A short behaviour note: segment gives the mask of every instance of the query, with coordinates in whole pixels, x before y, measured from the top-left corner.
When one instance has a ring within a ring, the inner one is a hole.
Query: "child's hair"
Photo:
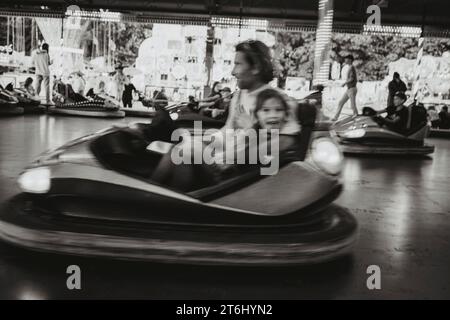
[[[281,93],[274,89],[265,89],[258,94],[256,102],[256,106],[254,112],[256,118],[256,116],[257,112],[261,109],[265,101],[271,98],[274,98],[280,101],[285,111],[286,115],[287,116],[289,112],[289,107],[287,103]]]

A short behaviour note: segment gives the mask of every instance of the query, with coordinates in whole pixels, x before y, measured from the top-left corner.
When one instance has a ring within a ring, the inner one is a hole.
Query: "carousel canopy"
[[[191,14],[191,19],[196,19],[193,15],[214,15],[271,18],[300,20],[316,24],[319,0],[203,0],[107,0],[17,0],[2,9],[9,11],[27,11],[42,14],[63,14],[69,5],[77,5],[83,10],[106,9],[123,12],[137,17],[137,19],[150,15],[166,13],[179,14]],[[424,25],[428,27],[442,29],[450,29],[450,2],[446,0],[334,0],[334,13],[335,23],[362,25],[370,14],[366,13],[367,6],[374,4],[380,5],[381,10],[381,24]]]

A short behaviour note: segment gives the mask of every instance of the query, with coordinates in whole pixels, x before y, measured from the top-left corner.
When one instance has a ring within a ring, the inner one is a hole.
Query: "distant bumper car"
[[[24,113],[24,109],[21,107],[19,105],[18,99],[14,97],[5,91],[0,88],[0,116],[6,116],[21,115]]]
[[[225,121],[221,120],[217,120],[211,117],[200,114],[196,108],[197,105],[194,103],[183,103],[175,105],[166,107],[166,110],[169,112],[172,119],[175,123],[177,127],[184,128],[188,129],[191,133],[195,133],[195,125],[201,125],[201,130],[202,132],[209,129],[220,129],[225,125]]]
[[[447,138],[450,137],[450,118],[447,113],[447,116],[443,115],[440,115],[439,120],[438,120],[433,124],[435,125],[431,127],[429,135],[431,137],[443,137]]]
[[[178,128],[185,128],[194,134],[194,124],[201,124],[202,132],[208,129],[220,129],[225,125],[225,121],[221,120],[217,120],[211,117],[205,116],[199,113],[197,107],[198,103],[183,102],[171,105],[168,105],[166,100],[157,101],[155,100],[147,100],[140,98],[143,105],[148,107],[150,111],[127,109],[123,109],[127,116],[145,117],[152,118],[156,116],[158,110],[165,110],[169,112],[170,116]]]
[[[429,134],[430,137],[442,137],[449,138],[450,136],[450,129],[436,128],[431,128]]]
[[[43,154],[21,173],[18,181],[23,192],[6,203],[0,210],[0,238],[12,244],[34,250],[88,256],[195,264],[246,265],[293,265],[326,261],[348,253],[357,238],[357,224],[355,218],[345,209],[332,204],[342,189],[338,176],[343,156],[332,140],[324,138],[310,141],[315,111],[303,111],[302,134],[298,136],[283,136],[291,147],[280,155],[280,169],[276,175],[262,176],[259,167],[245,168],[219,182],[211,183],[209,166],[195,164],[195,178],[189,188],[181,189],[177,179],[185,179],[180,175],[172,176],[170,181],[161,182],[157,177],[162,175],[161,160],[168,154],[153,146],[164,142],[164,138],[157,134],[158,130],[145,132],[145,125],[139,129],[125,129],[111,128],[72,141],[57,149]]]
[[[12,82],[5,87],[6,92],[15,97],[18,101],[18,105],[24,109],[24,113],[40,114],[45,112],[45,107],[40,105],[40,100],[37,99],[29,94],[26,90],[18,88],[13,87]]]
[[[70,85],[62,83],[61,81],[57,81],[54,86],[53,97],[54,106],[49,107],[48,112],[52,114],[71,116],[96,117],[107,118],[123,118],[126,114],[118,109],[121,108],[115,100],[105,95],[105,96],[98,95],[93,98],[91,97],[85,97],[82,95],[75,93]]]
[[[415,118],[414,111],[410,111],[411,115],[411,125],[409,130],[403,134],[394,131],[382,125],[376,116],[368,115],[375,113],[371,108],[366,108],[366,115],[363,115],[352,116],[336,123],[333,128],[339,140],[344,153],[353,154],[370,154],[393,155],[426,155],[434,152],[434,146],[426,145],[424,141],[428,134],[429,130],[426,119],[421,116]]]

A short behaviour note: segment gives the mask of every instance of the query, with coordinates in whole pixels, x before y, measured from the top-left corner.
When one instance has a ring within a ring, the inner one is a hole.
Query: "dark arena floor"
[[[85,258],[34,253],[0,243],[0,299],[106,298],[191,299],[306,299],[310,298],[341,299],[357,298],[368,299],[394,298],[409,299],[450,298],[450,183],[450,140],[443,138],[433,138],[426,141],[436,147],[436,152],[427,158],[383,157],[346,157],[343,173],[344,190],[336,203],[349,209],[359,222],[359,239],[351,254],[334,262],[295,268],[276,268],[206,267],[157,264]],[[127,122],[140,119],[114,120],[27,115],[0,119],[0,201],[3,202],[20,192],[15,179],[30,160],[44,150],[58,146],[69,140],[119,122]],[[83,279],[82,290],[69,291],[66,286],[66,267],[73,264],[81,266]],[[378,265],[381,270],[381,290],[369,290],[366,285],[369,265]]]

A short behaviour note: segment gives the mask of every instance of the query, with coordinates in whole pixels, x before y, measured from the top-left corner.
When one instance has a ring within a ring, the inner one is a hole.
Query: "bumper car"
[[[119,110],[120,106],[115,100],[105,95],[97,95],[93,97],[85,97],[74,92],[70,84],[65,84],[60,81],[56,81],[54,85],[53,94],[53,101],[55,105],[48,108],[49,113],[54,114],[72,116],[94,117],[109,118],[122,118],[126,115],[124,112]]]
[[[140,101],[151,110],[147,111],[127,109],[123,109],[127,116],[132,116],[153,118],[158,114],[158,110],[164,110],[168,112],[176,127],[179,128],[185,128],[194,134],[194,127],[195,123],[201,122],[203,131],[210,129],[220,129],[225,125],[225,121],[216,119],[203,115],[198,112],[198,102],[183,102],[171,105],[168,105],[166,100],[157,101],[155,100],[145,100],[145,105],[141,99]]]
[[[18,99],[9,94],[9,93],[1,88],[0,89],[0,116],[7,116],[20,115],[24,113],[24,108],[22,108],[19,104],[19,103]]]
[[[441,116],[436,125],[431,127],[429,135],[431,137],[439,137],[446,138],[450,137],[450,119],[447,114],[447,116]]]
[[[429,133],[429,137],[436,137],[449,138],[450,136],[450,129],[435,128],[431,128]]]
[[[166,107],[166,109],[169,113],[176,126],[180,128],[184,128],[188,129],[192,133],[194,133],[194,126],[197,121],[197,123],[201,122],[203,131],[210,129],[220,129],[225,125],[225,121],[221,120],[217,120],[211,117],[200,114],[198,110],[198,103],[182,103]]]
[[[45,112],[45,107],[40,105],[40,100],[36,99],[23,89],[13,87],[12,82],[5,87],[6,92],[17,99],[19,106],[23,108],[25,113],[37,114]]]
[[[76,255],[189,264],[268,266],[309,264],[326,261],[348,253],[357,238],[357,221],[347,210],[332,204],[343,188],[338,177],[343,156],[332,140],[324,138],[310,141],[314,121],[311,116],[316,110],[303,111],[302,135],[285,137],[292,146],[280,155],[280,167],[277,174],[262,176],[258,166],[241,168],[220,182],[210,183],[208,165],[194,165],[195,175],[189,186],[181,188],[177,180],[184,177],[175,174],[169,182],[156,178],[161,175],[161,158],[168,154],[155,146],[166,142],[170,134],[161,135],[162,128],[168,125],[163,121],[160,128],[155,128],[155,123],[127,128],[111,128],[74,140],[55,150],[44,153],[26,168],[17,180],[23,192],[9,200],[0,210],[0,238],[12,244],[33,250]]]
[[[434,146],[428,145],[423,142],[428,135],[429,129],[425,116],[424,118],[419,111],[418,115],[411,109],[415,107],[410,106],[411,124],[405,133],[398,133],[382,125],[373,109],[366,107],[362,115],[352,116],[344,119],[336,123],[333,127],[344,153],[353,154],[370,154],[393,155],[426,155],[434,152]]]
[[[155,116],[156,112],[155,113],[155,108],[158,104],[156,103],[160,103],[165,102],[165,106],[167,106],[167,101],[157,101],[152,99],[148,99],[144,94],[138,91],[138,104],[140,104],[143,106],[136,108],[135,106],[132,108],[121,108],[121,110],[126,113],[124,114],[127,116],[138,117],[151,118]]]

